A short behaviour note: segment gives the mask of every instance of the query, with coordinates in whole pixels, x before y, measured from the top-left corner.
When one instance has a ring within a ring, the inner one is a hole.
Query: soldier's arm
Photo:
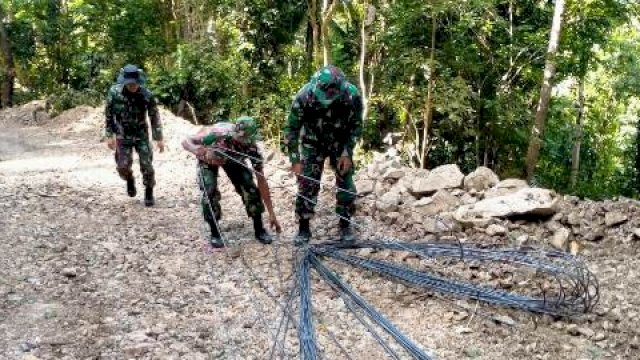
[[[106,101],[105,110],[105,119],[104,138],[112,138],[116,130],[115,127],[115,123],[113,109],[113,95],[111,90],[109,90]]]
[[[291,164],[295,164],[300,163],[299,142],[300,131],[302,127],[302,123],[303,111],[301,106],[301,102],[297,96],[293,101],[284,130],[284,141],[281,146],[281,150],[288,155]]]
[[[281,232],[281,229],[274,211],[268,183],[263,171],[263,165],[264,159],[256,144],[254,145],[245,153],[248,155],[251,162],[256,173],[257,183],[261,198],[269,215],[269,221],[278,233]]]
[[[343,150],[342,156],[347,156],[351,158],[353,157],[353,151],[356,144],[362,135],[363,117],[363,105],[362,98],[354,85],[350,85],[349,90],[351,92],[352,108],[348,117],[347,126],[347,131],[349,131],[349,136]]]
[[[263,172],[263,167],[264,159],[257,145],[253,144],[249,148],[246,152],[251,163],[255,171],[261,173]]]
[[[148,90],[147,109],[148,115],[150,120],[152,133],[152,139],[156,141],[162,141],[163,139],[162,126],[159,113],[156,99],[154,95]]]

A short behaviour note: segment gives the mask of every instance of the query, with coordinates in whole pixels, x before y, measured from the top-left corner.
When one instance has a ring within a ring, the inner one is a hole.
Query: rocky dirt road
[[[207,253],[203,244],[204,229],[199,211],[194,159],[179,148],[180,139],[195,128],[163,111],[169,150],[163,154],[155,153],[158,186],[156,207],[146,209],[139,198],[128,198],[114,168],[112,154],[100,140],[101,110],[77,107],[51,120],[28,109],[0,112],[0,279],[0,359],[267,359],[281,313],[270,295],[281,301],[290,283],[293,248],[289,243],[296,226],[291,212],[293,181],[285,172],[274,167],[268,170],[274,191],[276,207],[285,230],[279,246],[264,246],[255,241],[240,201],[225,177],[221,187],[223,195],[223,230],[235,247],[224,253]],[[474,309],[478,304],[464,301],[451,303],[429,293],[413,290],[356,270],[341,269],[341,275],[417,342],[441,359],[639,359],[640,313],[640,244],[631,233],[639,221],[637,204],[575,204],[575,208],[620,205],[628,218],[626,228],[609,229],[598,242],[585,243],[581,252],[601,281],[602,300],[594,312],[573,320],[553,319],[479,305],[483,309],[517,324],[512,327],[490,321],[461,308]],[[343,359],[327,335],[334,334],[354,359],[382,358],[382,354],[327,286],[313,282],[314,302],[320,343],[326,350],[325,359]],[[415,237],[411,230],[363,215],[357,219],[370,231],[407,238]],[[327,209],[320,211],[314,225],[319,239],[332,237],[336,221]],[[469,240],[491,241],[509,236],[502,232],[487,235],[483,229],[460,230],[459,235]],[[289,333],[286,352],[294,359],[298,355],[294,331]],[[533,236],[548,224],[541,222],[519,227]],[[331,204],[331,191],[325,191],[321,202]],[[284,166],[276,154],[270,163]],[[501,226],[511,230],[506,220]]]

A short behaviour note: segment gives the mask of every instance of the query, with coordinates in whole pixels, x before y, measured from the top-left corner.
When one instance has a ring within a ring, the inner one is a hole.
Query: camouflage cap
[[[246,143],[254,143],[260,139],[258,128],[258,126],[254,118],[249,116],[242,116],[237,118],[235,122],[235,130],[238,135],[245,140]]]
[[[310,87],[317,101],[325,106],[329,105],[340,96],[341,92],[346,80],[343,72],[338,68],[332,65],[328,65],[321,68],[313,75],[310,81]]]
[[[142,70],[136,66],[131,64],[126,64],[120,71],[117,81],[119,84],[126,85],[134,83],[140,85],[144,84],[143,83]]]

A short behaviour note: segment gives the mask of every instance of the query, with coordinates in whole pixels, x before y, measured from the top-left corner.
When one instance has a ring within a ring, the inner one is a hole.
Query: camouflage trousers
[[[141,137],[129,138],[116,138],[116,146],[115,159],[118,173],[122,179],[126,180],[133,177],[132,165],[133,163],[133,150],[135,149],[138,154],[140,166],[140,170],[142,174],[144,185],[148,187],[155,187],[155,172],[152,164],[153,158],[153,151],[149,140],[147,136],[139,136]]]
[[[235,191],[241,196],[246,212],[249,217],[253,217],[261,215],[264,211],[264,206],[262,202],[259,190],[254,182],[252,172],[246,168],[238,164],[232,163],[228,163],[222,166],[222,167],[235,188]],[[203,196],[201,200],[201,204],[205,221],[211,224],[215,215],[216,220],[220,219],[222,215],[220,203],[221,195],[218,189],[219,166],[208,165],[200,162],[198,164],[198,183],[200,187],[206,194],[206,198]],[[209,203],[212,205],[210,210]],[[200,177],[202,174],[202,182]]]
[[[338,156],[332,155],[326,155],[318,149],[303,145],[301,154],[302,156],[302,168],[303,175],[308,178],[302,177],[298,178],[298,195],[296,198],[296,215],[300,218],[309,219],[313,216],[315,206],[320,188],[320,184],[316,182],[321,180],[325,160],[328,156],[330,164],[334,171],[336,180],[335,185],[340,188],[348,191],[337,191],[335,212],[341,217],[350,219],[354,211],[354,204],[356,191],[355,184],[353,180],[353,166],[345,175],[341,175],[337,170],[337,164]]]

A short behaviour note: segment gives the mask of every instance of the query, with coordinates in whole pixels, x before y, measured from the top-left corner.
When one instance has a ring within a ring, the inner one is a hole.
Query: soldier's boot
[[[255,237],[260,243],[264,244],[268,244],[272,243],[273,239],[272,237],[264,227],[261,214],[253,217],[253,222]]]
[[[209,243],[212,248],[222,248],[225,246],[218,228],[216,224],[217,223],[211,222],[209,223],[211,231],[209,239]]]
[[[344,219],[340,219],[339,223],[340,229],[340,240],[343,244],[348,245],[352,244],[356,241],[356,237],[354,233],[353,232],[350,221]]]
[[[145,206],[149,207],[154,205],[155,203],[155,201],[153,193],[153,187],[146,187],[145,190],[145,195],[144,202]]]
[[[137,193],[135,185],[135,180],[133,176],[126,178],[126,181],[127,193],[129,197],[135,197]]]
[[[294,239],[294,244],[297,246],[301,246],[308,243],[310,240],[312,235],[310,229],[310,223],[309,219],[300,219],[299,222],[299,229],[297,234],[295,238]]]

